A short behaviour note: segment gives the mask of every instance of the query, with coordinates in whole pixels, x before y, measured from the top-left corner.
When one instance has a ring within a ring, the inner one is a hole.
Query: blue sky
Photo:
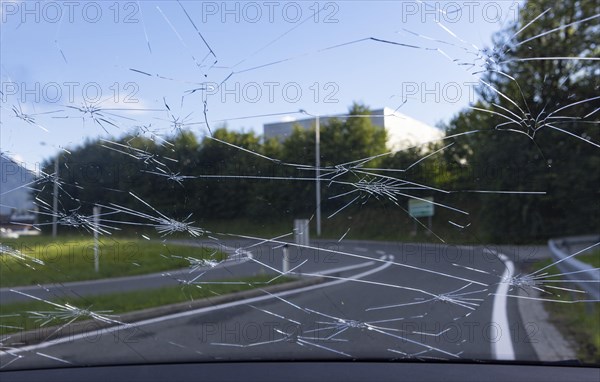
[[[369,2],[365,1],[319,2],[205,2],[191,1],[173,2],[132,1],[112,2],[3,2],[0,40],[2,94],[0,149],[32,166],[63,148],[73,148],[89,137],[122,135],[140,125],[149,126],[158,133],[167,134],[173,131],[172,118],[176,118],[200,136],[208,132],[204,119],[203,100],[207,101],[207,116],[211,128],[226,123],[232,129],[262,131],[262,123],[302,117],[298,110],[321,115],[345,112],[353,101],[361,102],[373,108],[402,106],[400,112],[431,125],[445,121],[473,100],[473,86],[477,79],[465,66],[456,65],[438,51],[420,49],[368,40],[337,46],[370,37],[421,47],[440,48],[450,57],[468,61],[474,59],[463,48],[474,49],[491,45],[491,35],[515,19],[519,2]],[[98,106],[111,123],[100,126],[74,108],[85,104]],[[35,119],[29,123],[15,116],[14,107]],[[453,46],[416,36],[411,32],[459,45]],[[185,12],[189,15],[203,37],[198,35]],[[273,116],[238,119],[268,114]],[[171,110],[166,112],[165,99]]]

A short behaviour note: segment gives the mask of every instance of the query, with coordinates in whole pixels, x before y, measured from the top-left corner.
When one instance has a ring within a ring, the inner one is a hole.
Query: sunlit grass
[[[96,312],[108,311],[101,314],[109,316],[177,303],[207,298],[258,288],[289,282],[295,279],[288,277],[282,277],[278,278],[267,285],[265,283],[273,277],[265,275],[235,279],[235,284],[206,284],[202,286],[168,287],[149,290],[92,296],[65,301],[53,301],[59,304],[67,303],[78,308]],[[42,323],[33,316],[32,312],[40,312],[57,311],[57,307],[42,301],[33,301],[0,305],[0,333],[5,334],[26,330],[38,329]],[[65,324],[68,320],[54,320],[45,326]],[[90,319],[89,316],[83,316],[75,321]],[[117,321],[119,317],[111,317]]]
[[[95,273],[94,248],[93,240],[76,236],[67,236],[56,239],[49,237],[26,237],[1,241],[2,244],[10,247],[37,261],[23,261],[5,254],[0,255],[0,287],[7,287],[87,280],[145,274],[167,270],[182,268],[191,265],[185,257],[218,261],[225,259],[226,255],[215,248],[186,246],[129,238],[102,238],[99,245],[99,272]]]

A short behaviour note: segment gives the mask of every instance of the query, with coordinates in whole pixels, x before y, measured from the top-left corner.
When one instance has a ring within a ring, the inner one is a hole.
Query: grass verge
[[[86,309],[104,315],[116,315],[139,310],[194,300],[207,298],[263,287],[273,277],[265,274],[251,277],[222,281],[236,283],[232,284],[207,284],[202,287],[189,286],[185,287],[168,287],[157,289],[86,297],[68,301],[69,305],[82,309]],[[67,313],[58,317],[57,313],[64,312],[59,308],[42,301],[29,302],[0,305],[0,333],[3,335],[21,331],[39,329],[44,322],[48,320],[50,316],[46,315],[44,320],[36,316],[31,312],[45,313],[52,312],[56,318],[46,323],[44,327],[64,324],[76,317]],[[268,284],[273,285],[296,281],[289,277],[281,277]],[[82,315],[72,322],[90,319],[90,315]],[[63,306],[67,301],[52,301]]]
[[[587,254],[578,255],[577,254],[576,259],[580,261],[590,265],[595,268],[600,268],[600,251],[594,251],[594,252]]]
[[[447,222],[441,212],[433,220],[431,230],[429,232],[427,218],[421,218],[417,223],[402,209],[348,209],[352,212],[341,213],[331,217],[324,217],[322,221],[322,232],[319,239],[333,240],[337,241],[342,237],[346,240],[364,240],[432,243],[442,243],[440,238],[449,243],[472,244],[480,244],[481,240],[468,232],[463,232]],[[286,219],[279,218],[262,220],[243,218],[238,218],[234,220],[203,220],[200,224],[214,232],[223,232],[267,238],[277,237],[292,232],[295,218],[307,218],[311,216],[291,216]],[[310,239],[316,239],[316,223],[314,219],[309,223]],[[293,239],[293,235],[289,235],[288,239]]]
[[[220,261],[226,258],[226,254],[216,248],[185,246],[146,240],[126,238],[102,238],[99,245],[99,272],[95,273],[94,256],[94,240],[77,236],[67,236],[56,239],[45,236],[1,240],[2,245],[8,246],[37,261],[20,259],[5,253],[0,254],[0,287],[8,287],[88,280],[145,274],[187,267],[190,263],[190,259]]]

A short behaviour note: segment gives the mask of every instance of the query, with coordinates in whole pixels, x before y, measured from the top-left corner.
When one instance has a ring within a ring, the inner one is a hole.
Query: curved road
[[[1,356],[3,365],[18,356],[23,356],[12,364],[16,367],[34,367],[97,363],[100,355],[102,363],[125,363],[214,360],[347,358],[376,359],[386,358],[501,359],[537,360],[531,344],[536,331],[521,321],[516,301],[502,296],[502,278],[507,276],[509,260],[501,261],[499,250],[479,247],[461,247],[432,244],[407,244],[347,241],[342,243],[320,241],[314,244],[319,250],[290,248],[291,267],[296,275],[325,275],[327,282],[303,288],[151,319],[132,324],[64,338],[23,348]],[[281,269],[281,252],[265,245],[252,248],[252,259],[213,269],[205,274],[215,278],[247,276],[267,267]],[[154,275],[124,281],[141,287],[158,279],[176,281],[172,278]],[[515,253],[506,253],[514,260],[524,260]]]

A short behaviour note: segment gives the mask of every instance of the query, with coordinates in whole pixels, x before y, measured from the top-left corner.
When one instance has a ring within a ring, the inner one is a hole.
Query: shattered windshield
[[[600,171],[600,4],[595,1],[400,1],[230,2],[192,1],[2,1],[1,5],[0,202],[0,368],[4,370],[85,365],[244,360],[328,360],[511,361],[600,363]]]

